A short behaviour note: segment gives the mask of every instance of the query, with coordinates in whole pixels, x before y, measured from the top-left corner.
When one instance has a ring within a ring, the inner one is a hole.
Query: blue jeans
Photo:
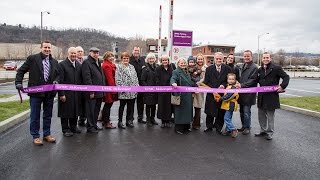
[[[242,128],[246,128],[250,129],[251,127],[251,105],[240,105],[240,116],[242,124]]]
[[[40,128],[40,120],[41,104],[43,104],[43,135],[44,137],[50,135],[51,135],[50,129],[51,123],[52,113],[54,98],[52,97],[30,97],[30,106],[31,110],[30,115],[30,133],[33,137],[33,139],[41,137],[40,136],[39,132]]]
[[[228,132],[232,132],[230,131],[235,130],[235,127],[232,121],[233,111],[231,111],[227,110],[228,111],[225,111],[224,120],[226,127],[226,131]]]

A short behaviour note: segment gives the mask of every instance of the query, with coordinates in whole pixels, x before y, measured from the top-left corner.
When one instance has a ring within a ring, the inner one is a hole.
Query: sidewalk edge
[[[281,109],[294,112],[310,116],[314,117],[319,118],[318,120],[320,120],[320,116],[320,112],[318,112],[314,111],[301,108],[296,107],[283,104],[280,105]]]
[[[1,133],[8,130],[9,129],[22,122],[28,119],[30,114],[30,110],[31,109],[27,110],[5,120],[1,122],[0,123],[0,133]]]

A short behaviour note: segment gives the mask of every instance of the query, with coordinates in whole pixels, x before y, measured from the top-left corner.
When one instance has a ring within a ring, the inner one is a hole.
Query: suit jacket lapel
[[[40,54],[39,53],[37,59],[36,57],[37,61],[36,59],[36,64],[37,64],[42,75],[42,78],[44,76],[43,71],[43,69],[42,58]]]
[[[273,65],[271,64],[270,63],[269,67],[266,72],[265,76],[266,76],[271,73],[273,69]]]

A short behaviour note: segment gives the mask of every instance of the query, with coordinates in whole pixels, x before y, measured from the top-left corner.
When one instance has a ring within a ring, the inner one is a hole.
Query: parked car
[[[16,70],[17,68],[17,63],[14,61],[5,61],[3,68],[6,70]]]

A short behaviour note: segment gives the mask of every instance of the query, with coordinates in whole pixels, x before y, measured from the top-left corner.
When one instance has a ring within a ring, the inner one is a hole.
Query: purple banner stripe
[[[62,84],[49,84],[51,85],[36,86],[24,88],[23,93],[36,93],[40,92],[65,90],[74,91],[85,91],[108,92],[182,92],[217,93],[235,93],[233,92],[242,93],[246,93],[267,92],[273,92],[277,91],[278,86],[271,86],[255,87],[249,88],[229,89],[207,88],[192,87],[180,86],[176,87],[168,86],[106,86],[84,85]]]

